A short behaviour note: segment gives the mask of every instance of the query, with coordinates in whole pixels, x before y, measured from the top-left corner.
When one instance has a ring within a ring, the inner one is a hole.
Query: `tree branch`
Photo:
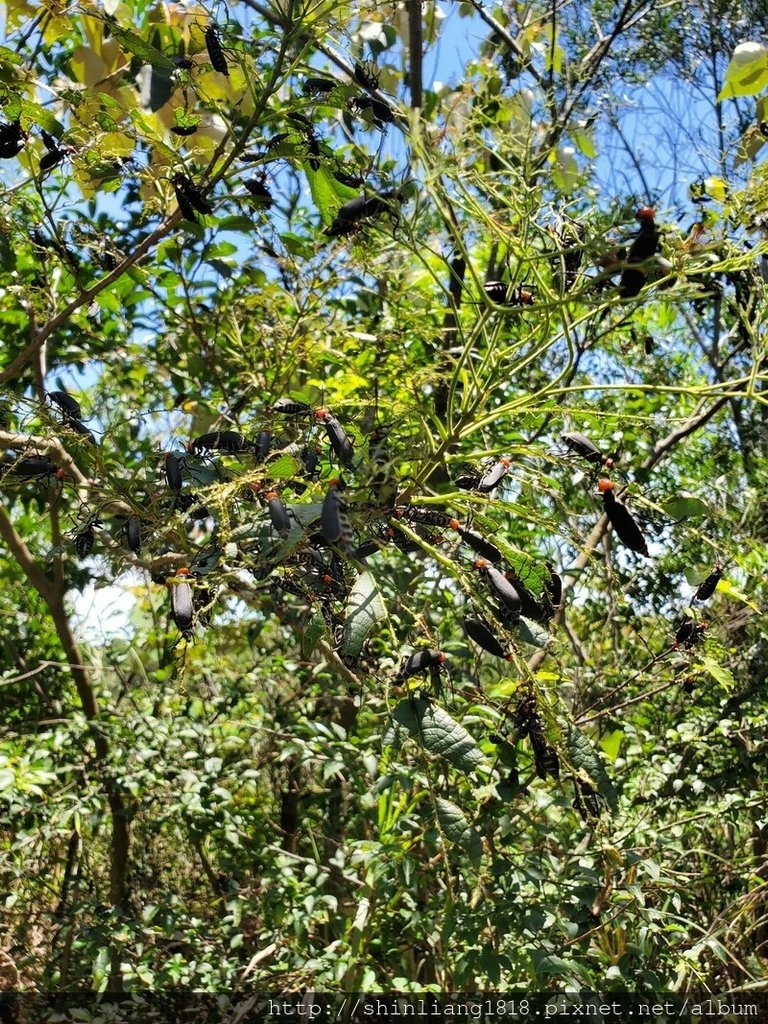
[[[29,582],[47,604],[53,597],[53,583],[41,570],[25,543],[16,530],[4,508],[0,507],[0,535],[5,541]]]
[[[72,457],[57,438],[38,435],[24,434],[0,430],[0,447],[24,451],[33,449],[36,453],[49,456],[60,468],[65,469],[79,487],[88,487],[90,482],[75,463]]]
[[[422,0],[408,0],[409,60],[409,82],[411,97],[411,108],[420,109],[423,105],[423,83],[422,79],[423,67],[422,61],[423,37],[422,14]]]

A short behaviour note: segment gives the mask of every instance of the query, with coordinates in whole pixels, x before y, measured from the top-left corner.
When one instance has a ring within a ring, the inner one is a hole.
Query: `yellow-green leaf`
[[[717,585],[716,590],[725,596],[745,604],[756,612],[760,610],[747,596],[732,584],[729,580],[721,579]]]
[[[735,48],[726,72],[723,87],[717,97],[717,101],[732,97],[754,95],[760,92],[768,82],[768,48],[759,42],[749,41],[740,44]]]
[[[570,133],[572,139],[578,149],[589,159],[595,159],[597,156],[597,150],[591,133],[584,129],[574,128]]]
[[[603,736],[600,740],[600,747],[606,755],[611,761],[615,761],[619,755],[624,733],[623,730],[617,729]]]

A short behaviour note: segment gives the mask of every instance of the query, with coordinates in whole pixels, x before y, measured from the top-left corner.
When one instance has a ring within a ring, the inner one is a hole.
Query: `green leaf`
[[[283,453],[268,462],[269,478],[276,480],[288,480],[292,479],[301,472],[301,467],[299,462],[290,455]],[[316,506],[321,509],[322,505]]]
[[[447,839],[452,843],[459,845],[467,851],[472,862],[477,865],[482,857],[482,843],[480,835],[472,828],[462,810],[455,804],[450,801],[440,798],[435,799],[435,808],[440,826]]]
[[[705,656],[702,660],[701,665],[696,667],[706,671],[729,693],[733,691],[736,685],[735,680],[731,672],[726,668],[718,663],[709,656]]]
[[[709,507],[704,501],[696,497],[681,495],[665,503],[662,507],[666,515],[676,522],[682,521],[687,518],[711,514]]]
[[[351,199],[359,195],[358,191],[341,183],[321,165],[316,172],[306,161],[303,165],[306,174],[313,200],[318,209],[325,224],[330,224],[334,219],[339,208]]]
[[[217,226],[219,231],[249,232],[254,230],[254,221],[243,215],[231,215],[218,219]]]
[[[215,482],[220,479],[220,474],[212,464],[186,457],[185,460],[185,467],[190,477],[196,484],[204,486]]]
[[[113,18],[106,18],[107,22],[114,37],[120,44],[123,49],[133,54],[159,71],[163,72],[169,76],[176,72],[177,68],[175,63],[161,51],[134,33],[122,27]]]
[[[574,725],[570,725],[566,734],[566,742],[570,760],[574,768],[579,772],[584,774],[589,781],[593,783],[598,791],[605,799],[612,810],[616,810],[618,801],[614,787],[604,767],[600,756],[588,738]]]
[[[177,107],[174,112],[175,127],[184,129],[189,128],[197,128],[201,121],[201,117],[188,109],[183,107]]]
[[[0,236],[0,266],[5,271],[14,271],[16,264],[16,255],[14,250],[10,243],[9,237],[4,232]]]
[[[579,170],[578,163],[575,158],[575,150],[573,146],[559,146],[553,157],[552,176],[557,187],[567,194],[574,190],[579,180]]]
[[[64,133],[64,127],[49,110],[39,104],[26,100],[22,100],[20,106],[22,123],[26,128],[31,124],[35,124],[59,139]]]
[[[570,135],[574,143],[581,153],[589,159],[595,159],[597,156],[597,150],[591,133],[583,129],[575,128],[570,130]]]
[[[291,509],[293,516],[299,523],[305,529],[319,519],[322,511],[322,503],[308,503],[306,504],[292,505]]]
[[[748,126],[740,139],[734,163],[737,167],[749,160],[754,160],[756,156],[768,141],[756,125],[753,124]]]
[[[325,621],[321,613],[317,613],[311,620],[304,632],[301,644],[302,656],[305,660],[310,658],[317,644],[326,631]]]
[[[432,753],[445,757],[453,766],[468,774],[487,762],[477,743],[466,730],[441,708],[423,699],[407,699],[400,702],[391,714],[396,724],[393,738],[397,740],[397,724],[407,730],[410,736],[419,737],[425,749]]]
[[[370,572],[363,572],[356,580],[350,592],[347,603],[341,652],[343,657],[357,657],[361,652],[363,644],[374,625],[386,617],[386,608],[380,594],[376,581]]]
[[[165,73],[152,68],[150,75],[149,106],[150,111],[155,112],[159,110],[166,105],[170,99],[174,90],[171,78]]]
[[[210,266],[219,274],[226,279],[228,279],[232,277],[235,271],[235,267],[233,263],[216,258],[212,258],[204,261]]]
[[[109,980],[110,958],[110,951],[108,947],[101,947],[92,966],[92,984],[95,991],[100,992],[105,991],[108,985]]]
[[[519,634],[522,641],[530,645],[543,649],[547,648],[552,643],[553,639],[551,634],[537,622],[521,617],[519,624]]]
[[[293,232],[283,232],[280,236],[281,240],[290,254],[304,258],[309,258],[313,252],[313,245],[311,241],[298,235]]]
[[[13,64],[18,66],[23,64],[24,60],[19,53],[4,46],[0,46],[0,62]]]

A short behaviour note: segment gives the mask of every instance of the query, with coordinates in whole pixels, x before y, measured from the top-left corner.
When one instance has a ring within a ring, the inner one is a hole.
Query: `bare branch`
[[[90,483],[58,439],[54,437],[47,437],[39,435],[23,434],[7,431],[0,431],[0,446],[22,451],[33,450],[36,454],[47,455],[71,476],[79,487],[88,487]]]

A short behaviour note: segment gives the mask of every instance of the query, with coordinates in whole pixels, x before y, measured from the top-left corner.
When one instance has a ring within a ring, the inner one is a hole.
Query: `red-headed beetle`
[[[447,656],[444,652],[434,649],[427,649],[415,652],[403,658],[396,677],[396,682],[400,683],[415,675],[440,669],[447,660]]]
[[[141,549],[141,540],[140,521],[137,516],[130,516],[126,521],[123,528],[129,549],[135,554],[139,554]]]
[[[314,411],[316,419],[323,423],[331,446],[342,466],[350,469],[353,459],[353,444],[337,419],[327,410],[320,408]]]
[[[457,519],[451,519],[448,525],[458,533],[464,543],[465,543],[482,558],[492,562],[500,562],[502,559],[502,555],[498,548],[476,531],[463,528]]]
[[[219,450],[231,454],[244,451],[248,446],[242,434],[231,430],[225,430],[211,432],[201,435],[189,442],[188,449],[193,455],[201,450]]]
[[[507,608],[512,617],[519,619],[521,611],[521,598],[514,586],[503,574],[485,559],[480,558],[473,561],[473,566],[484,575],[499,601]]]
[[[483,493],[489,492],[497,486],[508,472],[512,463],[511,459],[502,456],[497,463],[493,466],[481,477],[476,486],[476,489]]]
[[[321,529],[324,539],[331,544],[341,543],[346,554],[350,555],[354,553],[354,548],[351,542],[352,534],[351,526],[347,514],[347,505],[339,492],[346,486],[341,478],[334,478],[329,483],[329,488],[324,499],[321,514]]]
[[[79,559],[84,559],[89,555],[93,547],[95,537],[93,528],[90,524],[74,537],[73,544],[76,552]]]
[[[647,273],[636,265],[641,264],[652,257],[659,249],[659,232],[655,224],[655,212],[653,208],[645,206],[638,211],[636,218],[640,223],[640,228],[634,238],[627,255],[627,262],[633,266],[627,266],[622,272],[619,288],[619,294],[622,299],[633,297],[639,293],[647,279]]]
[[[290,532],[291,528],[289,511],[276,490],[270,489],[265,492],[263,497],[266,502],[272,524],[277,533],[282,537],[286,537]]]
[[[71,417],[77,420],[82,420],[82,415],[81,408],[78,402],[67,393],[63,391],[54,391],[46,393],[49,401],[55,404],[64,412],[67,417]]]
[[[685,619],[677,630],[675,638],[675,646],[682,646],[688,648],[692,648],[698,644],[704,637],[708,626],[708,622],[696,622],[690,619]]]
[[[602,495],[604,508],[610,523],[619,539],[631,550],[649,558],[649,553],[646,540],[639,526],[624,504],[617,500],[614,493],[614,483],[609,480],[599,480],[598,485],[598,491]]]
[[[310,405],[288,397],[281,397],[272,406],[272,412],[284,415],[295,415],[299,416],[309,414],[312,410]]]

